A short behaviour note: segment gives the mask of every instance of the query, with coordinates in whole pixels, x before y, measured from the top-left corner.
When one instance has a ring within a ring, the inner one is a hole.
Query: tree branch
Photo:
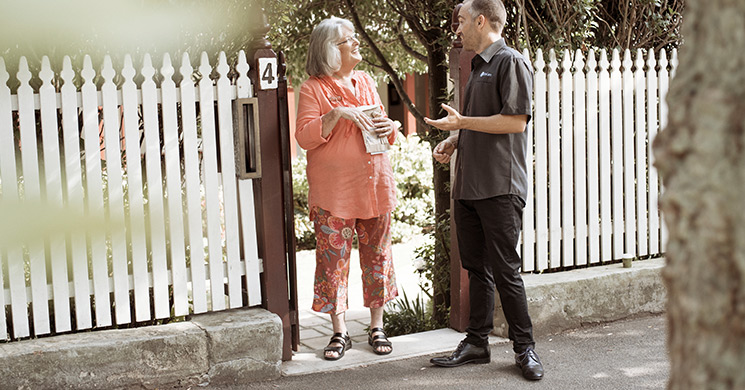
[[[413,57],[421,61],[426,63],[427,59],[426,55],[420,53],[414,49],[406,42],[402,31],[401,30],[402,24],[404,20],[403,15],[399,19],[396,30],[397,36],[399,42],[406,52],[410,54]]]
[[[419,122],[424,124],[424,116],[414,104],[406,92],[401,79],[387,60],[381,51],[367,33],[351,0],[343,0],[349,11],[357,31],[366,43],[375,56],[380,62],[380,68],[386,72],[390,78],[403,102],[415,118]]]

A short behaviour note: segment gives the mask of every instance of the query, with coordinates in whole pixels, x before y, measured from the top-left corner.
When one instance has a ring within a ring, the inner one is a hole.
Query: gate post
[[[287,213],[293,211],[286,209],[285,199],[288,189],[284,180],[286,167],[282,151],[289,145],[283,142],[280,113],[280,104],[287,104],[287,100],[279,98],[279,60],[264,36],[269,29],[262,11],[256,18],[257,29],[247,58],[253,59],[249,72],[258,100],[262,174],[261,178],[254,181],[254,194],[260,205],[257,210],[259,245],[259,253],[263,260],[262,287],[263,307],[281,317],[283,327],[282,361],[290,360],[292,356],[292,316],[297,317],[297,311],[290,307],[288,283],[288,250],[294,254],[294,247],[288,247]],[[289,277],[295,279],[294,274]]]
[[[450,328],[463,332],[467,328],[470,311],[469,296],[469,285],[467,272],[462,268],[459,254],[455,220],[452,216],[454,205],[451,198],[450,208],[451,212],[450,246],[451,250],[450,257],[451,299]],[[463,97],[471,69],[471,60],[476,54],[471,51],[464,51],[460,38],[456,36],[449,54],[450,76],[454,84],[454,96],[453,105],[458,108],[459,112],[463,112]],[[451,29],[456,32],[458,26],[458,12],[463,4],[457,4],[453,11]],[[456,170],[451,168],[451,184]],[[458,157],[456,153],[450,165],[454,167],[454,162]]]

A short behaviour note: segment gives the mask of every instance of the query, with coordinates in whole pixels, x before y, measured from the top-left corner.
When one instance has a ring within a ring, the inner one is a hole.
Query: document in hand
[[[363,131],[362,132],[363,139],[365,143],[366,151],[371,154],[383,153],[390,149],[390,145],[387,137],[379,137],[374,130]],[[357,107],[372,118],[383,116],[382,111],[379,105],[369,105]]]

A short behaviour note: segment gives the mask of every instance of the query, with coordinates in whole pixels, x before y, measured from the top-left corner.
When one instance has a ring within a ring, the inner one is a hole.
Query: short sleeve
[[[505,60],[501,70],[499,91],[502,99],[502,109],[499,114],[508,115],[527,115],[529,122],[532,112],[533,72],[530,64],[526,62],[522,56],[519,54]]]

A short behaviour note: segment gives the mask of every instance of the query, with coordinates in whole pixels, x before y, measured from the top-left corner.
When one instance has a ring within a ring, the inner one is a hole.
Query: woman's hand
[[[352,121],[356,126],[362,130],[368,130],[374,127],[374,124],[371,118],[361,110],[355,107],[336,107],[331,111],[337,111],[338,115],[342,118]]]
[[[394,122],[390,118],[384,117],[377,117],[372,119],[374,126],[374,130],[377,134],[379,138],[387,137],[394,131],[396,127]]]

